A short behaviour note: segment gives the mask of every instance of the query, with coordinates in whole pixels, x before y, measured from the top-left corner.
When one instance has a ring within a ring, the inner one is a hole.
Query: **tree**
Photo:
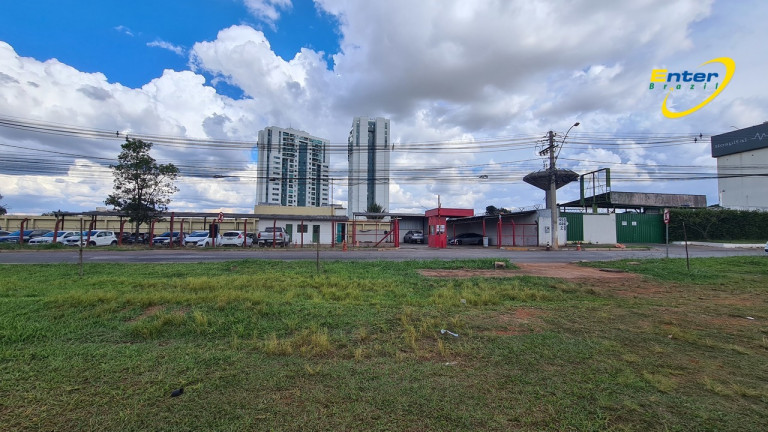
[[[179,172],[178,168],[172,164],[159,164],[148,154],[153,144],[139,139],[126,138],[126,142],[121,146],[122,151],[118,157],[118,165],[110,165],[114,176],[114,192],[108,196],[104,203],[124,213],[129,217],[129,221],[135,223],[137,236],[141,224],[148,223],[164,212],[171,201],[171,195],[179,190],[174,184]]]
[[[5,215],[7,213],[7,209],[1,204],[0,205],[0,216]],[[3,196],[1,194],[0,196],[0,200],[2,200]]]
[[[490,216],[502,214],[507,214],[511,213],[511,211],[505,208],[498,208],[492,205],[486,207],[486,215]]]
[[[382,213],[386,212],[386,209],[380,204],[373,202],[368,205],[367,209],[367,213]],[[382,217],[380,216],[368,216],[368,219],[382,219]]]

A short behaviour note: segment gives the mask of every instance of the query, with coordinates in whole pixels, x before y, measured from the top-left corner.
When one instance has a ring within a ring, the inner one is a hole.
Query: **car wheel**
[[[113,240],[110,244],[113,246],[117,245],[117,241],[115,241]]]
[[[462,245],[462,240],[456,240],[456,245]]]
[[[89,244],[89,246],[96,246],[96,242],[95,241],[91,241]]]

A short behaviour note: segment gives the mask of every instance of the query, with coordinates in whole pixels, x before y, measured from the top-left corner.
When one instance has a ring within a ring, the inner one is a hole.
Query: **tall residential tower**
[[[355,117],[353,122],[348,141],[348,216],[352,219],[354,212],[366,212],[370,205],[375,203],[381,205],[383,209],[389,211],[390,155],[392,148],[390,138],[390,120],[383,118]]]
[[[273,126],[259,132],[257,145],[258,157],[257,204],[316,207],[329,205],[329,167],[328,140],[312,136],[305,132],[292,129],[285,129]]]

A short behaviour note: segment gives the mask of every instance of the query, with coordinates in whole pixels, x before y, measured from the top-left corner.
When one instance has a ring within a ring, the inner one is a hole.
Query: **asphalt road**
[[[446,249],[432,249],[422,245],[405,245],[399,249],[381,249],[363,248],[343,252],[340,247],[319,249],[320,260],[386,260],[395,261],[439,259],[444,260],[482,258],[506,258],[513,262],[562,262],[662,258],[666,256],[665,245],[654,245],[644,249],[602,250],[567,250],[549,251],[538,249],[518,250],[461,246],[450,247]],[[208,249],[174,249],[160,248],[148,250],[110,250],[95,248],[86,248],[83,253],[83,261],[87,263],[109,262],[130,263],[170,263],[223,261],[248,259],[297,260],[316,260],[319,251],[313,249],[266,249],[254,248],[250,249],[224,248],[214,250]],[[80,251],[74,250],[26,250],[22,251],[0,250],[0,264],[78,263]],[[706,246],[688,246],[689,257],[768,256],[762,249],[730,249]],[[685,246],[669,245],[669,258],[686,258]]]

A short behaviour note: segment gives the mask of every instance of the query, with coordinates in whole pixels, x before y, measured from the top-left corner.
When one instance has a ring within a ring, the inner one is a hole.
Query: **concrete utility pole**
[[[559,245],[558,235],[559,227],[559,210],[557,206],[557,200],[556,196],[557,186],[557,179],[556,160],[559,153],[555,153],[556,146],[554,141],[555,135],[553,131],[548,131],[548,141],[549,145],[545,151],[549,152],[550,165],[549,168],[550,182],[548,196],[548,202],[551,212],[551,223],[550,227],[551,233],[551,248],[558,251]],[[580,125],[577,121],[568,130],[563,137],[560,147],[561,150],[571,129]]]
[[[554,135],[553,131],[548,131],[548,137],[549,145],[548,147],[550,163],[549,167],[550,175],[549,205],[551,212],[551,223],[550,227],[551,233],[551,246],[552,250],[558,250],[558,220],[559,214],[556,201],[556,164],[555,154]]]

